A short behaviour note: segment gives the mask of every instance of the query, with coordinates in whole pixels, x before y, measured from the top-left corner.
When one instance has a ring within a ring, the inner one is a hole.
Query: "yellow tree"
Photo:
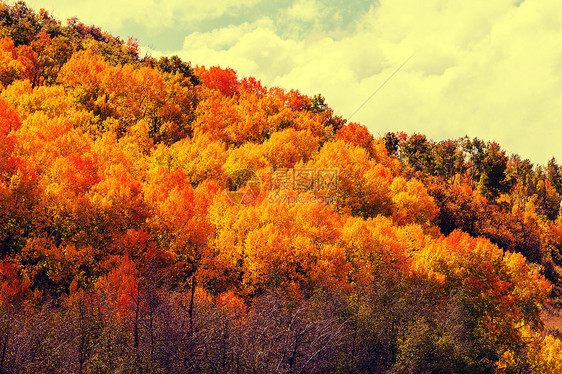
[[[319,287],[339,287],[345,284],[347,267],[344,252],[337,244],[340,222],[339,216],[329,207],[321,204],[269,204],[266,199],[259,203],[246,206],[230,203],[224,198],[215,200],[209,211],[211,221],[216,233],[212,244],[213,254],[204,268],[206,283],[210,288],[219,291],[234,289],[244,295],[251,295],[263,289],[280,289],[298,298],[302,293],[309,294]]]
[[[302,130],[298,131],[292,128],[287,129],[273,133],[269,139],[263,143],[262,151],[272,168],[293,168],[297,162],[306,163],[317,151],[319,147],[319,139],[307,130]]]
[[[208,179],[214,179],[220,183],[224,180],[223,169],[223,164],[225,164],[228,154],[226,144],[220,140],[214,140],[209,134],[201,134],[192,138],[185,138],[169,146],[161,144],[153,151],[151,159],[157,168],[165,168],[170,171],[178,168],[184,171],[193,185],[197,185]]]
[[[335,194],[340,200],[340,205],[344,211],[365,217],[373,217],[379,214],[390,215],[392,211],[392,198],[390,192],[390,188],[393,178],[392,171],[370,159],[365,149],[353,145],[344,141],[338,141],[325,143],[320,151],[312,160],[305,164],[305,167],[320,170],[333,170],[337,172],[337,190]]]
[[[391,189],[393,208],[392,219],[399,224],[416,223],[421,225],[427,229],[434,225],[438,210],[432,197],[428,195],[423,183],[416,179],[411,179],[407,181],[401,177],[397,177],[392,181]]]

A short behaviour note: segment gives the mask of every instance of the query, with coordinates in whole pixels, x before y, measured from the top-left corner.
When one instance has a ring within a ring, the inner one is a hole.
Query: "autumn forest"
[[[176,57],[141,56],[136,39],[124,41],[76,19],[61,22],[20,2],[12,6],[0,2],[0,373],[562,373],[562,324],[553,323],[562,307],[562,168],[554,158],[546,165],[536,165],[502,149],[498,143],[467,137],[436,142],[421,134],[389,133],[378,139],[362,125],[337,116],[321,94],[310,97],[295,90],[266,87],[253,77],[239,77],[234,69],[193,65]]]

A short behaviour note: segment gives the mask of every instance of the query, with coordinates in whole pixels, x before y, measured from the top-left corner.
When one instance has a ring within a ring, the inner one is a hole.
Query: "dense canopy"
[[[435,142],[420,134],[389,133],[378,140],[363,126],[336,116],[320,94],[310,98],[294,90],[265,87],[253,77],[241,78],[231,68],[192,66],[176,57],[140,58],[135,40],[123,41],[73,18],[64,26],[44,11],[34,12],[21,2],[13,6],[0,4],[0,372],[58,372],[81,373],[115,372],[396,373],[559,373],[562,369],[562,331],[544,322],[546,310],[557,309],[562,260],[562,221],[559,215],[562,187],[562,170],[554,158],[544,167],[505,153],[497,143],[465,138]]]

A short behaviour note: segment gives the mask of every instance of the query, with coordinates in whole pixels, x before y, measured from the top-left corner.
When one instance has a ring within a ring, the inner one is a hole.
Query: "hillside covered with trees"
[[[467,137],[436,142],[421,134],[389,133],[379,140],[364,127],[335,115],[321,95],[310,97],[296,91],[264,86],[252,77],[241,78],[230,68],[194,66],[176,57],[141,57],[135,39],[123,41],[73,18],[64,25],[43,10],[36,12],[21,2],[13,6],[0,3],[0,373],[562,373],[562,330],[545,323],[545,315],[555,315],[562,302],[558,297],[562,272],[562,169],[553,158],[545,167],[506,153],[497,143]]]

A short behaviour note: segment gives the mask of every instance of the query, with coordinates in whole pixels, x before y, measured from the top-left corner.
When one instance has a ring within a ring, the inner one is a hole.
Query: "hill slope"
[[[295,91],[264,87],[255,78],[239,78],[233,69],[194,67],[178,58],[140,58],[135,41],[124,42],[73,18],[65,27],[41,10],[38,14],[20,3],[0,8],[0,372],[47,372],[202,372],[483,372],[559,372],[562,346],[554,329],[545,330],[540,317],[562,265],[562,225],[559,214],[562,177],[555,159],[544,168],[505,154],[498,144],[467,138],[436,143],[421,135],[389,134],[377,140],[363,126],[335,116],[320,94],[312,98]]]

